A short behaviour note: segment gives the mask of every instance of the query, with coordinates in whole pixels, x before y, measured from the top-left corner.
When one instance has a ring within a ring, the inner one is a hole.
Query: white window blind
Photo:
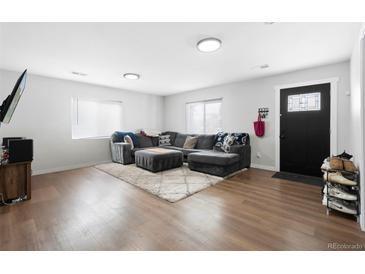
[[[186,104],[186,127],[188,133],[201,134],[213,134],[218,132],[222,130],[221,108],[222,102],[221,98],[214,100],[204,101],[189,103]]]
[[[72,101],[72,139],[89,138],[109,137],[113,132],[122,128],[122,102],[114,101],[103,101],[74,98]]]

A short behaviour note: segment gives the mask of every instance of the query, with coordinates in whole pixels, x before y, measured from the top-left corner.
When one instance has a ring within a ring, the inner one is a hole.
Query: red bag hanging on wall
[[[261,115],[258,115],[258,120],[254,122],[254,128],[256,136],[260,137],[264,136],[265,132],[265,122],[261,120]]]

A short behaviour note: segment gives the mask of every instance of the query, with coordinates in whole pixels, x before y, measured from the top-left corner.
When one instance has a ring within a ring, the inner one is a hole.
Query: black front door
[[[330,155],[330,84],[324,84],[284,89],[280,90],[280,171],[283,171],[314,176],[321,176],[321,172],[320,167],[324,159]]]

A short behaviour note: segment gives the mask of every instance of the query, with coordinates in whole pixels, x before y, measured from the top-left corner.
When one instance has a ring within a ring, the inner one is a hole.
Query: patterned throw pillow
[[[235,144],[236,137],[235,136],[230,134],[231,135],[227,135],[224,139],[223,144],[221,147],[222,150],[227,153],[230,151],[230,147]]]
[[[159,146],[166,146],[171,145],[170,139],[170,135],[160,135],[159,138]]]
[[[127,134],[124,138],[124,142],[127,143],[131,144],[131,149],[135,148],[134,147],[134,144],[132,138],[128,135]]]
[[[249,134],[245,133],[232,133],[231,135],[235,136],[235,143],[239,145],[245,145],[249,144]]]
[[[214,143],[214,147],[218,148],[222,147],[225,137],[228,136],[228,133],[224,132],[219,132],[218,134],[217,132]]]

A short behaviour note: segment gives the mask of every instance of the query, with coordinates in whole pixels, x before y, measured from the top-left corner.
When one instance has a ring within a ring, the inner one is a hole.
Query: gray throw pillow
[[[189,136],[188,135],[183,146],[184,149],[194,149],[196,145],[198,140],[198,136],[195,137]]]

